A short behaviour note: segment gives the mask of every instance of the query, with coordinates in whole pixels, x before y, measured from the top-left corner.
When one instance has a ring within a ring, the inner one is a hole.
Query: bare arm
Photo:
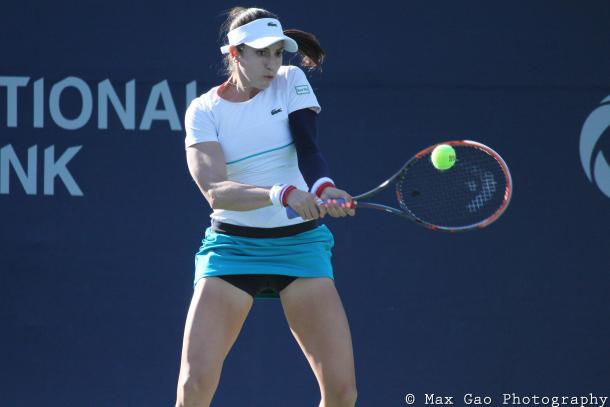
[[[269,187],[262,187],[238,183],[227,180],[226,164],[224,154],[218,142],[203,142],[187,148],[187,163],[191,175],[212,209],[223,209],[237,211],[247,211],[272,205],[269,195]]]

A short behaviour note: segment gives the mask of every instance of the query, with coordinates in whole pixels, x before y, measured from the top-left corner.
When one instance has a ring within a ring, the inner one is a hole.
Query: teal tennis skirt
[[[255,238],[230,235],[216,232],[211,227],[206,229],[205,235],[200,248],[195,257],[195,271],[194,286],[203,277],[244,274],[272,274],[299,277],[326,277],[334,279],[331,259],[334,240],[332,233],[325,225],[320,225],[314,229],[286,237]]]

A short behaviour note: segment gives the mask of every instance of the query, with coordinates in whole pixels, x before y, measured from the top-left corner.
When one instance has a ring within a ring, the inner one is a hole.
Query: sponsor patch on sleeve
[[[299,86],[295,86],[296,93],[297,95],[301,95],[310,94],[309,86],[307,85],[297,85]]]

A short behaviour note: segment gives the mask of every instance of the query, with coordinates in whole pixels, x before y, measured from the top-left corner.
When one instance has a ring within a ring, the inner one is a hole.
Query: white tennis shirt
[[[300,109],[311,108],[319,113],[321,108],[313,91],[303,71],[296,66],[282,66],[268,88],[258,93],[252,98],[243,102],[231,102],[221,98],[218,94],[219,86],[211,88],[208,92],[193,100],[186,111],[185,120],[185,148],[203,142],[219,142],[226,160],[228,180],[257,186],[270,187],[275,183],[291,184],[302,190],[309,189],[298,167],[297,154],[289,128],[288,114]],[[257,227],[278,227],[304,222],[301,218],[288,219],[285,208],[274,206],[269,206],[249,211],[232,211],[214,208],[211,218],[219,221],[237,225]]]

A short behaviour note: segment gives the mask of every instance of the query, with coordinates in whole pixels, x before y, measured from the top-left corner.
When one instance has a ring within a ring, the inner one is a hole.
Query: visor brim
[[[280,41],[284,41],[284,50],[293,53],[298,51],[298,46],[296,42],[291,38],[287,36],[271,36],[259,38],[253,41],[243,43],[255,49],[260,49],[265,48],[271,45]]]

